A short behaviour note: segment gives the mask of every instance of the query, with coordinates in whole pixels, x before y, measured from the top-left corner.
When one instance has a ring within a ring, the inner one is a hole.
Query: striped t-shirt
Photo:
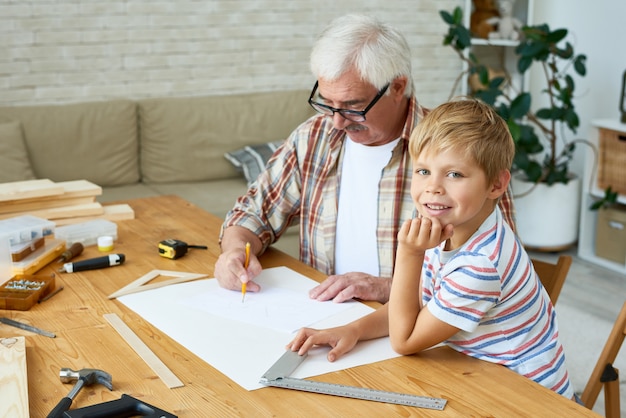
[[[442,251],[443,246],[427,251],[423,269],[423,302],[435,317],[462,330],[445,342],[455,350],[480,359],[503,365],[570,399],[575,394],[566,369],[563,348],[559,341],[556,314],[548,296],[533,268],[529,257],[512,231],[504,221],[501,211],[497,207],[471,238],[458,250],[448,252]]]

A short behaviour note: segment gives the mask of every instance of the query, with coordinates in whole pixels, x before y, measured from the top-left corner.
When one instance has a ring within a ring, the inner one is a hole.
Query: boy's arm
[[[399,233],[399,244],[396,259],[396,263],[390,296],[388,312],[389,322],[389,335],[393,349],[400,354],[406,355],[416,353],[439,343],[457,333],[460,330],[436,318],[429,312],[427,307],[421,307],[421,272],[426,249],[434,247],[450,237],[452,232],[450,227],[443,228],[437,221],[432,221],[426,217],[406,221]]]
[[[343,326],[320,330],[308,328],[302,328],[286,348],[294,351],[298,351],[301,356],[316,345],[327,345],[332,347],[327,356],[328,360],[332,362],[352,349],[358,341],[373,339],[385,336],[389,334],[388,323],[388,306],[385,305],[368,315]]]

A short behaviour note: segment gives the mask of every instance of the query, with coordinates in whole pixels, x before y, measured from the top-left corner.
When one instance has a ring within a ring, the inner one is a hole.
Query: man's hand
[[[260,290],[260,286],[256,283],[252,281],[263,270],[257,257],[251,253],[247,271],[244,267],[245,257],[245,249],[241,250],[233,250],[224,252],[220,255],[215,265],[215,269],[214,273],[217,280],[221,287],[233,290],[240,290],[243,282],[247,282],[247,291],[256,292]]]
[[[309,291],[310,298],[322,301],[333,300],[333,302],[340,303],[356,298],[363,300],[372,300],[384,303],[388,302],[391,285],[391,279],[372,276],[364,273],[354,272],[345,274],[329,276],[324,282]]]
[[[317,345],[327,345],[332,347],[327,356],[327,358],[331,363],[344,354],[352,350],[358,341],[358,335],[355,328],[350,325],[322,330],[318,330],[307,328],[302,328],[291,342],[285,348],[290,350],[297,351],[301,356]]]
[[[248,230],[237,226],[233,226],[225,229],[221,244],[222,251],[214,267],[214,275],[221,287],[233,290],[240,290],[243,283],[247,283],[247,291],[256,292],[260,290],[260,285],[251,281],[261,273],[262,269],[261,265],[256,255],[260,250],[261,244],[258,238]],[[244,268],[246,253],[245,249],[248,242],[252,245],[251,246],[248,268]]]

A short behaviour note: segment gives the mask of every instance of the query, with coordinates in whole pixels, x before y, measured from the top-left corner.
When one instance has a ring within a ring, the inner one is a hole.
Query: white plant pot
[[[511,182],[514,198],[517,232],[523,245],[527,248],[545,251],[558,251],[569,248],[577,242],[578,232],[581,188],[579,178],[575,177],[566,184],[560,183],[549,186],[545,184],[534,184],[520,179],[519,176],[513,176]]]

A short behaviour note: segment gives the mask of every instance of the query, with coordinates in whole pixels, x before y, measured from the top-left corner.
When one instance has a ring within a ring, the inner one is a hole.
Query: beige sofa
[[[236,198],[246,190],[246,179],[223,155],[249,145],[285,139],[294,128],[314,113],[307,103],[308,91],[282,91],[223,96],[119,100],[59,105],[0,107],[0,182],[45,178],[55,181],[86,179],[103,187],[102,202],[167,194],[176,194],[222,218],[232,206]],[[292,241],[278,246],[297,254]]]

